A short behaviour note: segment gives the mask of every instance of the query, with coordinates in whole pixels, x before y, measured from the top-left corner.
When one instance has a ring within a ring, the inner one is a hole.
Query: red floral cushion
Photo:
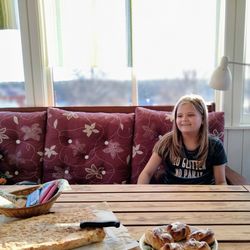
[[[134,114],[105,113],[72,112],[55,108],[49,108],[48,113],[46,141],[44,159],[44,182],[59,178],[67,179],[72,184],[88,184],[93,183],[98,184],[111,183],[126,183],[129,181],[131,172],[130,163],[132,147],[133,134]]]
[[[46,123],[46,112],[31,112],[27,113],[17,112],[0,112],[0,170],[4,175],[8,177],[8,184],[11,184],[22,181],[30,181],[39,183],[41,179],[42,161],[43,154]]]
[[[159,139],[162,136],[167,132],[171,131],[172,127],[171,114],[170,112],[158,111],[148,109],[141,107],[137,107],[135,111],[135,129],[133,146],[132,163],[132,168],[131,183],[136,183],[139,175],[145,166],[149,159],[152,153],[153,146]],[[219,137],[223,142],[224,132],[224,112],[211,112],[208,117],[209,123],[209,130],[210,134]],[[155,176],[155,179],[158,179],[162,170],[162,166],[160,166]]]
[[[223,143],[224,140],[224,127],[225,121],[224,116],[224,112],[209,112],[208,117],[209,133],[214,136],[219,138]]]

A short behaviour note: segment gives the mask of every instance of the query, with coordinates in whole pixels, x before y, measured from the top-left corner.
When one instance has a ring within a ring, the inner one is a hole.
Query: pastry
[[[211,249],[208,244],[204,241],[198,241],[193,238],[189,239],[189,240],[185,242],[184,246],[184,250],[211,250]]]
[[[148,229],[145,234],[144,242],[149,245],[156,250],[211,250],[210,246],[215,242],[215,237],[214,232],[210,229],[203,229],[193,228],[186,224],[181,222],[174,222],[167,225],[156,227],[152,229]]]
[[[174,241],[172,237],[168,232],[164,231],[164,228],[162,227],[155,227],[157,228],[149,229],[147,230],[145,234],[145,243],[151,246],[155,249],[158,250],[166,243],[170,243]]]
[[[191,229],[190,228],[187,224],[179,222],[174,222],[174,223],[167,225],[165,230],[172,235],[173,238],[175,242],[176,242],[187,239],[187,236],[191,233]]]
[[[182,247],[183,246],[177,243],[167,243],[161,248],[159,249],[162,250],[184,250],[184,248]]]
[[[188,239],[194,238],[195,239],[198,241],[205,241],[210,245],[211,245],[215,242],[215,238],[214,233],[211,229],[200,229],[193,231],[188,237]]]

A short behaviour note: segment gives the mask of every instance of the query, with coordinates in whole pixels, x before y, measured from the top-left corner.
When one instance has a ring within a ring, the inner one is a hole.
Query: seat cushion
[[[73,112],[55,108],[49,108],[48,112],[46,141],[44,159],[44,172],[43,181],[45,182],[59,178],[65,178],[72,184],[102,184],[127,183],[130,179],[131,169],[130,164],[132,149],[134,118],[134,114],[108,113]]]
[[[131,183],[137,183],[139,175],[145,166],[149,159],[152,153],[153,146],[159,139],[162,136],[167,132],[171,131],[172,127],[172,113],[168,112],[160,111],[153,110],[141,107],[137,107],[135,111],[135,126],[133,146],[132,163],[132,168]],[[224,112],[211,112],[208,116],[209,129],[209,133],[220,138],[223,142],[224,134]],[[159,166],[158,171],[156,172],[152,182],[159,182],[158,180],[163,170],[163,166]]]
[[[0,113],[0,171],[8,177],[8,184],[12,184],[23,181],[29,181],[39,183],[41,179],[42,160],[44,147],[46,123],[46,112],[30,112],[26,113],[20,112],[9,112],[5,111]]]

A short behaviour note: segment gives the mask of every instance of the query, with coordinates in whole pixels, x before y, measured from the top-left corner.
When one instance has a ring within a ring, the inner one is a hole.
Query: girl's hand
[[[7,183],[7,179],[3,177],[0,177],[0,185],[3,185]]]
[[[150,158],[144,169],[142,170],[141,174],[140,174],[138,179],[137,184],[149,184],[152,177],[155,172],[160,164],[161,164],[162,160],[160,156],[156,153],[154,151]]]

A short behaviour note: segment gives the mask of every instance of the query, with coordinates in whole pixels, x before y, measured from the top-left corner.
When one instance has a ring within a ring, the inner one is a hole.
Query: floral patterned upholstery
[[[61,178],[67,179],[72,184],[82,184],[128,183],[130,179],[132,146],[133,137],[134,113],[127,114],[115,113],[101,113],[75,112],[54,108],[48,108],[47,129],[44,156],[43,183],[54,179]]]
[[[171,117],[171,113],[162,111],[156,111],[141,107],[137,107],[135,111],[135,129],[133,146],[132,165],[132,170],[131,183],[137,183],[138,176],[145,166],[151,155],[154,144],[158,141],[160,137],[171,130],[172,126]],[[224,134],[224,112],[210,112],[208,117],[209,123],[209,130],[210,134],[219,137],[223,142]],[[161,174],[162,166],[160,166],[154,178],[158,180],[158,179]]]
[[[32,112],[28,113],[14,112],[0,112],[0,172],[8,177],[8,184],[10,184],[28,180],[39,183],[41,179],[42,159],[44,147],[44,143],[46,122],[46,112]]]
[[[224,122],[225,124],[224,112],[210,112],[208,113],[209,133],[212,135],[219,138],[223,143],[224,140]]]
[[[79,112],[53,108],[44,108],[48,111],[17,112],[5,111],[0,111],[0,175],[7,176],[8,184],[26,181],[39,183],[61,178],[67,179],[71,184],[89,184],[136,183],[139,175],[151,155],[153,146],[162,135],[171,130],[172,125],[170,112],[152,110],[138,106],[135,111],[131,109],[130,113]],[[209,132],[223,141],[224,135],[224,112],[210,112],[209,117]],[[156,173],[155,179],[158,184],[161,168]]]

